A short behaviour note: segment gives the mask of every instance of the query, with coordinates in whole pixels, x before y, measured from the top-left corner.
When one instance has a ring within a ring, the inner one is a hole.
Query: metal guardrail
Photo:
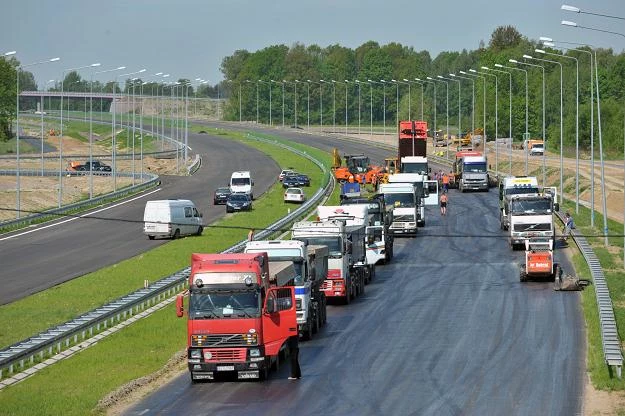
[[[601,330],[602,346],[605,360],[608,366],[615,367],[618,379],[622,376],[623,357],[611,298],[605,277],[601,265],[592,248],[584,236],[578,234],[576,230],[571,230],[571,235],[573,239],[589,267],[593,282],[599,314],[599,318]],[[564,222],[564,220],[560,213],[556,215]]]
[[[63,352],[79,342],[92,337],[108,327],[131,318],[138,313],[157,303],[164,301],[178,293],[186,286],[190,271],[190,267],[186,267],[170,276],[160,280],[145,288],[120,298],[108,304],[84,314],[70,321],[47,330],[0,351],[0,381],[5,377],[5,372],[10,376],[25,370],[28,362],[30,367],[34,365],[36,361],[42,361],[47,357],[52,357]],[[261,239],[279,230],[305,213],[313,206],[326,194],[333,189],[334,181],[329,180],[328,171],[322,163],[306,153],[276,141],[248,135],[250,139],[273,144],[279,146],[309,159],[319,167],[325,175],[326,185],[318,190],[308,201],[289,214],[257,234],[256,238]],[[222,251],[226,253],[242,251],[246,241],[244,240]],[[4,386],[0,384],[0,389]]]

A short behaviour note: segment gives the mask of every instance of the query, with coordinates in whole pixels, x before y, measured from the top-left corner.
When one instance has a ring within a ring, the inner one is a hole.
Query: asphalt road
[[[203,214],[205,223],[209,223],[225,214],[225,206],[212,206],[212,194],[215,188],[227,184],[233,170],[251,170],[255,181],[255,196],[259,196],[273,185],[280,170],[275,161],[260,151],[236,142],[205,134],[189,134],[189,144],[193,152],[201,155],[204,161],[198,172],[191,177],[175,176],[162,176],[162,183],[157,192],[148,193],[136,198],[70,221],[61,220],[0,237],[0,280],[2,287],[0,294],[0,304],[5,304],[134,256],[165,243],[170,240],[148,240],[143,233],[143,209],[147,200],[176,198],[193,200]]]
[[[296,382],[287,380],[289,367],[285,365],[265,383],[232,381],[192,384],[186,372],[127,410],[126,415],[213,414],[225,415],[292,414],[372,415],[389,414],[442,415],[530,414],[569,415],[581,413],[584,372],[585,335],[579,293],[555,292],[547,282],[519,283],[518,269],[523,253],[510,251],[504,232],[500,230],[496,192],[463,194],[451,189],[448,217],[441,217],[437,207],[427,208],[426,227],[420,229],[417,239],[396,239],[395,257],[389,265],[377,267],[376,278],[367,288],[365,295],[349,306],[330,306],[327,325],[313,341],[299,344],[303,378]],[[365,153],[377,162],[389,154],[365,143],[345,142],[303,134],[273,132],[327,150],[337,146],[342,153]],[[555,253],[566,272],[573,268],[559,250]]]
[[[191,384],[188,373],[180,375],[125,412],[129,415],[217,414],[222,415],[409,415],[580,415],[584,375],[584,335],[579,293],[554,292],[548,282],[519,283],[518,266],[523,252],[512,252],[499,228],[496,193],[462,193],[451,190],[448,216],[442,218],[436,207],[428,208],[425,228],[420,229],[417,239],[396,239],[395,257],[389,265],[377,267],[375,280],[367,286],[365,294],[349,306],[329,306],[328,323],[313,341],[299,343],[303,378],[298,381],[288,381],[288,365],[283,365],[266,383],[226,381]],[[572,270],[562,257],[564,270]]]

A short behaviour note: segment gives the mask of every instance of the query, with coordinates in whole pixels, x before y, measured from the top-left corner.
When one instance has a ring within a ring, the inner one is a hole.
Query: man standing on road
[[[575,225],[572,217],[569,212],[566,212],[565,215],[564,219],[565,223],[564,224],[564,228],[562,236],[562,241],[567,241],[568,237],[571,233],[572,229],[575,229]]]
[[[289,380],[296,380],[301,378],[301,372],[298,355],[299,355],[299,342],[298,335],[290,337],[288,341],[289,352],[290,360],[290,373]]]
[[[440,197],[440,206],[441,214],[442,216],[446,216],[447,208],[448,197],[446,191],[443,191],[443,192]]]

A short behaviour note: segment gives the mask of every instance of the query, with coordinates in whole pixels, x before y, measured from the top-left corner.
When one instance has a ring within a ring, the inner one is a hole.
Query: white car
[[[284,201],[287,202],[295,202],[302,203],[305,201],[306,197],[303,190],[301,188],[293,187],[291,188],[287,188],[284,194]]]
[[[279,175],[278,178],[281,183],[283,179],[286,175],[288,175],[293,173],[295,172],[291,169],[283,169]]]

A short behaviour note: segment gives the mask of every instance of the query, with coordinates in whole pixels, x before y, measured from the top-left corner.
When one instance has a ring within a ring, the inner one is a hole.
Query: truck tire
[[[265,365],[263,369],[259,371],[259,381],[263,382],[268,380],[269,370],[267,365]]]
[[[156,237],[152,235],[148,235],[149,240],[154,240],[155,238]]]
[[[552,281],[557,281],[555,280],[561,281],[561,277],[562,271],[561,267],[559,263],[555,263],[554,266],[554,272],[552,277]]]
[[[520,282],[526,282],[528,277],[527,276],[526,269],[526,265],[524,264],[522,264],[518,267],[520,267],[519,278]]]
[[[305,326],[304,332],[303,330],[302,335],[303,340],[308,341],[313,339],[313,329],[312,331],[313,326],[312,322],[311,313],[309,313],[309,316]]]
[[[180,229],[176,229],[172,237],[172,239],[179,239],[180,237]]]
[[[204,227],[200,226],[199,225],[198,230],[196,234],[197,236],[201,236],[203,232],[203,228]]]

